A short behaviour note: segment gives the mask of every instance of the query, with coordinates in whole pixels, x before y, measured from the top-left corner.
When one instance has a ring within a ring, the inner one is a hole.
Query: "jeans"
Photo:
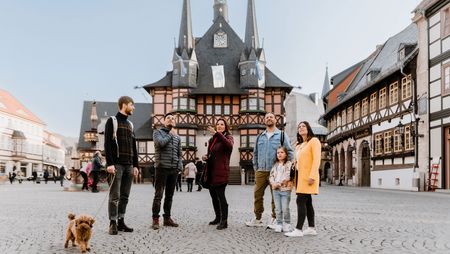
[[[171,214],[171,210],[173,197],[177,180],[178,173],[176,170],[164,169],[157,168],[155,174],[155,193],[152,208],[152,218],[159,218],[159,215],[161,206],[161,202],[164,191],[165,191],[165,196],[163,210],[164,208],[164,213],[163,218],[170,218]]]
[[[276,223],[281,226],[283,222],[287,224],[290,224],[290,211],[289,207],[291,195],[291,191],[286,191],[274,190],[273,193],[275,205],[276,217]]]
[[[227,184],[222,184],[224,185],[215,186],[211,186],[209,189],[210,194],[216,218],[216,219],[220,219],[220,221],[226,221],[228,217],[228,204],[225,195],[225,191]]]
[[[264,210],[264,201],[263,196],[264,198],[265,189],[269,186],[271,192],[272,200],[271,204],[272,206],[272,218],[276,218],[275,209],[275,204],[274,202],[272,189],[269,180],[270,172],[256,171],[255,174],[254,200],[254,211],[256,219],[260,220],[262,216],[262,214]]]
[[[309,227],[315,227],[314,214],[314,210],[312,204],[312,199],[311,194],[303,194],[299,193],[301,194],[297,194],[297,198],[296,203],[297,201],[298,219],[296,228],[300,230],[302,230],[303,225],[305,220],[305,217],[307,217]]]
[[[191,192],[192,192],[193,186],[193,184],[194,178],[188,178],[186,179],[187,183],[187,186],[188,190],[186,191]]]
[[[109,215],[109,220],[115,220],[123,218],[125,214],[133,178],[133,169],[132,165],[123,165],[117,164],[114,165],[116,170],[115,174],[114,179],[110,188],[108,209]]]

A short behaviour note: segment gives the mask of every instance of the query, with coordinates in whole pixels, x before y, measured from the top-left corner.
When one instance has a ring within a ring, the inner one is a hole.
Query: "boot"
[[[118,231],[129,232],[133,232],[133,228],[128,227],[124,222],[124,218],[120,218],[122,219],[118,219],[118,225],[117,227]]]
[[[117,235],[118,233],[117,222],[115,220],[111,220],[110,223],[109,230],[109,234],[112,235]]]
[[[218,230],[221,230],[227,228],[227,221],[225,218],[224,221],[223,219],[217,227]]]
[[[160,228],[159,223],[159,218],[157,217],[155,218],[153,218],[152,229],[157,230]]]
[[[220,223],[220,218],[218,217],[217,216],[214,220],[209,222],[209,225],[216,225]]]
[[[163,225],[166,226],[173,227],[177,227],[180,226],[176,223],[169,217],[168,218],[164,217],[164,220]]]

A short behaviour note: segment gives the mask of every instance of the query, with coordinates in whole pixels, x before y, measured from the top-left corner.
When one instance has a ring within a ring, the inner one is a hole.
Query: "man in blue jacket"
[[[276,126],[275,114],[269,112],[265,114],[264,121],[266,126],[266,130],[259,134],[256,140],[253,153],[253,167],[255,171],[254,203],[254,210],[255,218],[245,224],[248,226],[265,226],[261,220],[264,209],[264,199],[263,199],[266,187],[269,186],[272,196],[272,219],[269,224],[269,225],[274,223],[276,217],[275,212],[275,207],[272,189],[269,181],[270,171],[275,161],[277,148],[280,146],[286,147],[288,154],[288,160],[293,161],[293,153],[289,139],[286,133],[279,130]]]

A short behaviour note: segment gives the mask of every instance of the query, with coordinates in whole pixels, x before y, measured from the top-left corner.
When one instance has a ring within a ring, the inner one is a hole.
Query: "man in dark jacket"
[[[134,173],[135,177],[138,173],[138,161],[136,145],[136,141],[134,136],[132,123],[128,120],[128,116],[132,115],[134,108],[134,101],[129,96],[121,96],[118,102],[119,111],[114,118],[112,117],[108,119],[105,125],[105,142],[104,146],[107,165],[107,172],[114,175],[110,189],[108,210],[110,222],[109,235],[118,235],[118,230],[126,232],[133,232],[133,229],[124,224],[124,219]]]
[[[61,187],[63,187],[64,179],[66,172],[64,165],[62,166],[61,166],[59,170],[60,172],[60,183]]]
[[[181,141],[175,130],[173,128],[175,125],[175,121],[174,117],[170,112],[164,116],[164,126],[154,131],[153,136],[155,151],[155,160],[156,164],[155,177],[155,194],[152,209],[152,217],[153,219],[152,228],[156,230],[159,229],[159,217],[161,201],[165,189],[164,212],[164,219],[163,226],[179,227],[171,218],[171,209],[173,196],[178,173],[183,167],[182,160]]]
[[[100,191],[97,189],[97,185],[99,180],[99,175],[100,171],[103,166],[101,162],[101,156],[100,151],[96,151],[92,160],[92,169],[90,173],[92,175],[93,181],[92,186],[91,188],[93,193],[96,193]]]

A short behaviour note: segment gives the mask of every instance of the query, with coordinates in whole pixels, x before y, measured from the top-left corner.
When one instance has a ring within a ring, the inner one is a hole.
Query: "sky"
[[[175,38],[177,42],[183,0],[0,0],[0,88],[7,90],[36,115],[46,123],[49,130],[69,137],[78,137],[80,129],[82,105],[84,100],[109,101],[115,102],[121,95],[129,95],[137,102],[150,102],[151,98],[144,89],[134,88],[158,81],[170,70]],[[330,77],[367,57],[375,48],[410,24],[413,10],[422,0],[255,0],[259,36],[265,50],[268,67],[282,80],[293,86],[301,86],[303,93],[321,92],[327,65]],[[214,0],[191,0],[192,22],[194,37],[201,37],[212,24]],[[228,0],[229,22],[240,37],[244,39],[247,0]]]

